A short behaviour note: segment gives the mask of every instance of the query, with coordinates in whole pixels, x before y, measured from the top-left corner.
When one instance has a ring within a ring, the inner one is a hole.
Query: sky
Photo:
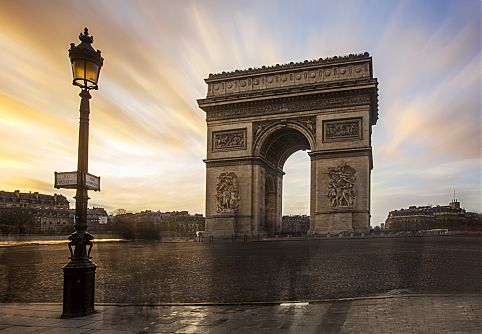
[[[78,130],[79,88],[73,87],[68,52],[70,43],[79,43],[78,36],[86,25],[105,59],[100,75],[99,90],[92,92],[90,130],[89,173],[101,176],[101,192],[89,192],[89,206],[101,206],[112,212],[119,208],[134,212],[147,210],[204,212],[205,192],[206,125],[204,112],[197,107],[196,99],[206,97],[205,79],[209,73],[367,52],[373,57],[373,72],[379,83],[379,119],[372,136],[374,163],[371,200],[372,226],[384,221],[389,211],[412,205],[446,205],[452,200],[454,188],[463,208],[481,212],[481,0],[425,1],[349,0],[331,1],[203,1],[113,1],[44,1],[0,0],[0,190],[65,194],[74,207],[74,190],[53,189],[53,172],[76,170]],[[309,156],[301,151],[292,155],[285,165],[283,214],[309,214]]]

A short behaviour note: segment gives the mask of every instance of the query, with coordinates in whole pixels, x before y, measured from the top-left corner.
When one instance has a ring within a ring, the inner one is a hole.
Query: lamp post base
[[[95,282],[95,276],[96,264],[88,259],[84,260],[78,261],[71,261],[63,267],[64,275],[63,306],[63,311],[62,318],[69,318],[73,317],[84,316],[95,313],[94,304]]]

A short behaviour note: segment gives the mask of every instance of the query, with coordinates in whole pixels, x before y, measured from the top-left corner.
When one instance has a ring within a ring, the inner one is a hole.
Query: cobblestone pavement
[[[482,237],[401,237],[399,238],[280,240],[262,242],[164,243],[129,242],[96,244],[92,253],[93,260],[97,265],[95,284],[96,303],[149,304],[178,303],[225,303],[309,300],[351,298],[384,295],[393,290],[408,290],[414,294],[469,294],[482,292]],[[62,302],[63,280],[62,268],[68,261],[68,248],[64,245],[33,246],[0,248],[0,302]]]
[[[300,333],[482,333],[482,295],[423,295],[401,296],[336,300],[305,303],[230,305],[164,306],[96,305],[97,314],[71,319],[60,319],[61,304],[31,303],[0,303],[0,334],[13,333],[117,333]]]

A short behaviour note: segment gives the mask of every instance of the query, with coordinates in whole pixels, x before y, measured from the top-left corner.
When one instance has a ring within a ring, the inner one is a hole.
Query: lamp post
[[[70,179],[74,179],[74,186],[65,184],[64,188],[76,188],[75,232],[69,236],[70,262],[63,267],[64,276],[63,309],[63,318],[87,315],[94,313],[95,271],[97,266],[89,259],[93,236],[87,232],[87,216],[88,190],[100,190],[100,179],[88,174],[88,152],[89,118],[90,109],[89,102],[91,97],[89,90],[98,89],[97,83],[100,71],[103,64],[103,59],[99,50],[95,50],[91,45],[94,37],[88,35],[88,29],[86,28],[79,36],[81,43],[77,45],[70,43],[69,56],[72,65],[73,85],[78,86],[82,89],[81,93],[78,153],[78,164],[77,171],[70,174]],[[56,172],[56,187],[62,187],[57,179],[57,174],[61,174]],[[94,185],[91,184],[94,179]]]

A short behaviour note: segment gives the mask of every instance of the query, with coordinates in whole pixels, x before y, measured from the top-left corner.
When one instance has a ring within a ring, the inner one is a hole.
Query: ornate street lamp
[[[69,236],[70,262],[63,267],[64,275],[63,308],[62,317],[70,317],[81,316],[94,313],[95,271],[97,266],[89,259],[93,236],[87,232],[87,216],[88,190],[100,190],[100,179],[88,173],[88,153],[89,119],[90,108],[89,101],[91,97],[89,90],[98,88],[97,84],[103,61],[100,51],[92,48],[93,37],[88,35],[88,30],[87,27],[79,37],[81,42],[77,47],[74,43],[70,43],[69,56],[72,66],[73,84],[82,88],[81,92],[79,137],[78,150],[78,166],[76,172],[68,173],[56,173],[56,187],[76,188],[75,232]]]

